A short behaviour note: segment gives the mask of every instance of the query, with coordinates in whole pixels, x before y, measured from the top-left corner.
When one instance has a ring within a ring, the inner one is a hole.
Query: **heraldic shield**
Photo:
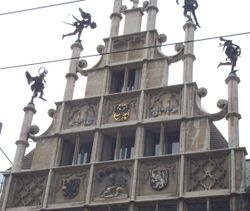
[[[159,191],[165,189],[168,183],[169,177],[169,170],[167,169],[152,169],[154,170],[150,171],[150,184],[153,189],[157,191]]]
[[[80,179],[65,179],[63,182],[63,194],[65,198],[70,199],[74,198],[76,195],[77,197],[77,195],[79,191]]]

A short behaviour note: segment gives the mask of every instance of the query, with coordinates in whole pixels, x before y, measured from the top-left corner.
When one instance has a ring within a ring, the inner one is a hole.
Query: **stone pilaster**
[[[126,15],[125,19],[124,34],[128,34],[140,32],[141,30],[142,19],[143,13],[142,8],[141,8],[137,7],[139,8],[134,8],[124,11],[125,15]]]
[[[152,30],[155,29],[156,21],[156,16],[159,10],[158,11],[157,2],[159,0],[150,0],[149,2],[149,6],[147,8],[147,14],[148,12],[147,21],[147,25],[146,29],[148,30]]]
[[[238,85],[240,82],[240,80],[235,73],[230,73],[228,77],[227,77],[225,81],[228,86],[228,113],[226,117],[228,121],[228,137],[229,147],[239,147],[239,120],[241,117],[241,116],[238,112]]]
[[[24,113],[24,116],[22,126],[19,138],[16,142],[17,147],[15,156],[12,168],[12,172],[20,171],[22,169],[23,159],[25,154],[26,148],[27,147],[29,146],[28,141],[28,135],[31,124],[32,124],[33,116],[36,112],[36,110],[34,104],[30,103],[24,108],[25,115]]]
[[[115,0],[114,3],[113,12],[110,17],[111,19],[110,38],[111,37],[120,35],[119,34],[119,32],[120,22],[122,18],[122,16],[120,12],[122,5],[122,0]]]
[[[66,78],[67,80],[64,95],[64,101],[68,100],[72,100],[73,98],[75,83],[75,82],[78,78],[77,73],[77,67],[79,60],[80,54],[83,49],[83,48],[80,42],[76,41],[71,47],[72,51],[72,53],[70,65],[68,73],[66,74]]]
[[[185,45],[183,59],[184,64],[183,75],[183,83],[188,83],[193,82],[193,63],[195,59],[194,52],[194,42],[193,44],[194,37],[194,33],[196,29],[196,25],[192,22],[188,21],[183,27],[183,28],[185,32]]]

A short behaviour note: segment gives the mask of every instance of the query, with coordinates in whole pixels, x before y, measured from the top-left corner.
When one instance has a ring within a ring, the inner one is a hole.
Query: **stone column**
[[[193,63],[195,59],[195,57],[193,53],[194,49],[194,43],[192,42],[194,39],[194,33],[196,29],[196,25],[192,22],[188,21],[183,27],[183,28],[185,32],[185,45],[183,59],[184,64],[183,75],[183,83],[188,83],[193,82]]]
[[[120,35],[119,34],[119,32],[120,22],[122,18],[122,16],[120,12],[122,5],[122,0],[115,0],[114,3],[113,12],[110,17],[111,19],[110,38],[111,37]]]
[[[24,113],[24,115],[23,122],[20,135],[19,138],[16,142],[17,147],[15,156],[12,168],[12,172],[20,171],[22,169],[23,159],[25,154],[26,148],[27,147],[29,146],[28,141],[28,134],[30,127],[32,123],[33,116],[36,112],[36,110],[34,104],[30,103],[24,108],[25,115]]]
[[[150,0],[149,2],[149,6],[147,8],[147,14],[148,12],[147,21],[147,25],[146,30],[151,30],[155,29],[156,21],[156,14],[157,14],[159,10],[157,6],[157,1],[159,0]]]
[[[228,137],[229,147],[239,147],[239,120],[241,117],[241,116],[238,112],[238,85],[240,82],[240,80],[235,73],[230,73],[226,79],[225,81],[228,86],[228,113],[226,117],[226,118],[228,121]]]
[[[79,60],[80,54],[83,49],[81,43],[76,41],[71,47],[72,51],[72,54],[70,64],[69,71],[66,75],[66,78],[67,80],[64,95],[63,101],[64,99],[64,101],[68,100],[72,100],[74,92],[75,82],[78,78],[77,73],[77,67]]]

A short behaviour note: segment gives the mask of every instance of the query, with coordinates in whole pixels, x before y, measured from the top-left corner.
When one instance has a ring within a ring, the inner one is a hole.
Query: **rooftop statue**
[[[193,16],[196,26],[200,27],[200,26],[197,19],[195,12],[195,10],[198,8],[198,4],[196,0],[184,0],[184,4],[183,9],[184,7],[184,13],[183,13],[186,18],[188,18],[188,21],[192,21],[193,22],[191,15]],[[176,3],[179,4],[179,0],[176,0]]]
[[[139,0],[131,0],[129,1],[133,2],[133,8],[137,8],[139,3]]]
[[[97,27],[96,23],[91,21],[91,15],[89,13],[85,13],[80,7],[79,10],[82,18],[82,20],[77,19],[74,15],[72,15],[75,20],[76,20],[73,24],[69,23],[64,23],[71,25],[75,27],[75,31],[74,32],[62,35],[62,39],[63,39],[67,36],[71,36],[77,34],[78,32],[78,36],[77,41],[81,41],[80,39],[83,29],[88,27],[89,25],[91,29],[93,29]]]
[[[31,84],[31,89],[33,92],[32,99],[31,97],[31,102],[33,105],[33,101],[38,95],[38,93],[40,93],[39,98],[45,101],[47,100],[43,98],[44,91],[43,93],[45,83],[46,83],[45,79],[44,79],[46,75],[48,72],[44,67],[40,67],[38,71],[39,75],[39,76],[32,77],[31,75],[27,70],[25,73],[28,83],[29,84],[33,82],[32,86]],[[44,70],[43,71],[43,72],[40,71]]]
[[[220,62],[218,66],[218,68],[223,65],[231,65],[231,73],[234,73],[238,71],[233,68],[236,66],[236,65],[238,57],[241,55],[241,48],[237,45],[233,44],[232,40],[227,40],[222,37],[221,36],[220,41],[225,42],[219,44],[219,47],[222,47],[223,45],[223,51],[226,47],[225,53],[227,57],[226,60],[230,62]]]

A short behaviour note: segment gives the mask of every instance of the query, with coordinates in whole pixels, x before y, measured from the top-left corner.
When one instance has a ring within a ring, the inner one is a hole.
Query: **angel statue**
[[[226,47],[225,53],[227,57],[226,60],[230,62],[220,62],[218,66],[218,68],[223,65],[231,65],[231,73],[234,73],[238,71],[233,69],[236,65],[238,58],[241,54],[241,48],[237,45],[233,44],[232,40],[227,40],[222,37],[221,36],[220,41],[225,42],[219,44],[219,47],[222,47],[223,45],[223,51]]]
[[[88,27],[89,25],[91,29],[93,29],[97,27],[96,23],[91,21],[91,15],[89,13],[85,13],[80,7],[79,10],[82,18],[82,20],[77,19],[74,15],[72,15],[75,20],[76,20],[73,24],[63,22],[66,24],[71,25],[75,27],[75,31],[74,31],[71,33],[66,34],[62,35],[62,39],[63,39],[67,36],[71,36],[77,34],[78,32],[78,37],[77,41],[81,41],[80,39],[83,29]]]
[[[192,19],[191,15],[192,15],[195,21],[196,26],[200,27],[200,26],[197,19],[195,12],[195,11],[198,7],[198,4],[196,0],[184,0],[184,4],[183,9],[184,7],[184,13],[183,13],[186,18],[188,18],[188,21],[192,21]],[[179,4],[179,0],[176,0],[176,3]]]
[[[31,84],[31,89],[33,92],[32,99],[31,97],[31,102],[33,105],[33,101],[38,95],[38,93],[40,93],[39,98],[45,101],[47,100],[43,98],[44,91],[43,93],[44,86],[46,82],[44,78],[48,72],[44,67],[40,67],[38,71],[39,75],[39,76],[32,77],[30,73],[27,70],[25,73],[28,83],[29,84],[33,82],[32,86]]]

